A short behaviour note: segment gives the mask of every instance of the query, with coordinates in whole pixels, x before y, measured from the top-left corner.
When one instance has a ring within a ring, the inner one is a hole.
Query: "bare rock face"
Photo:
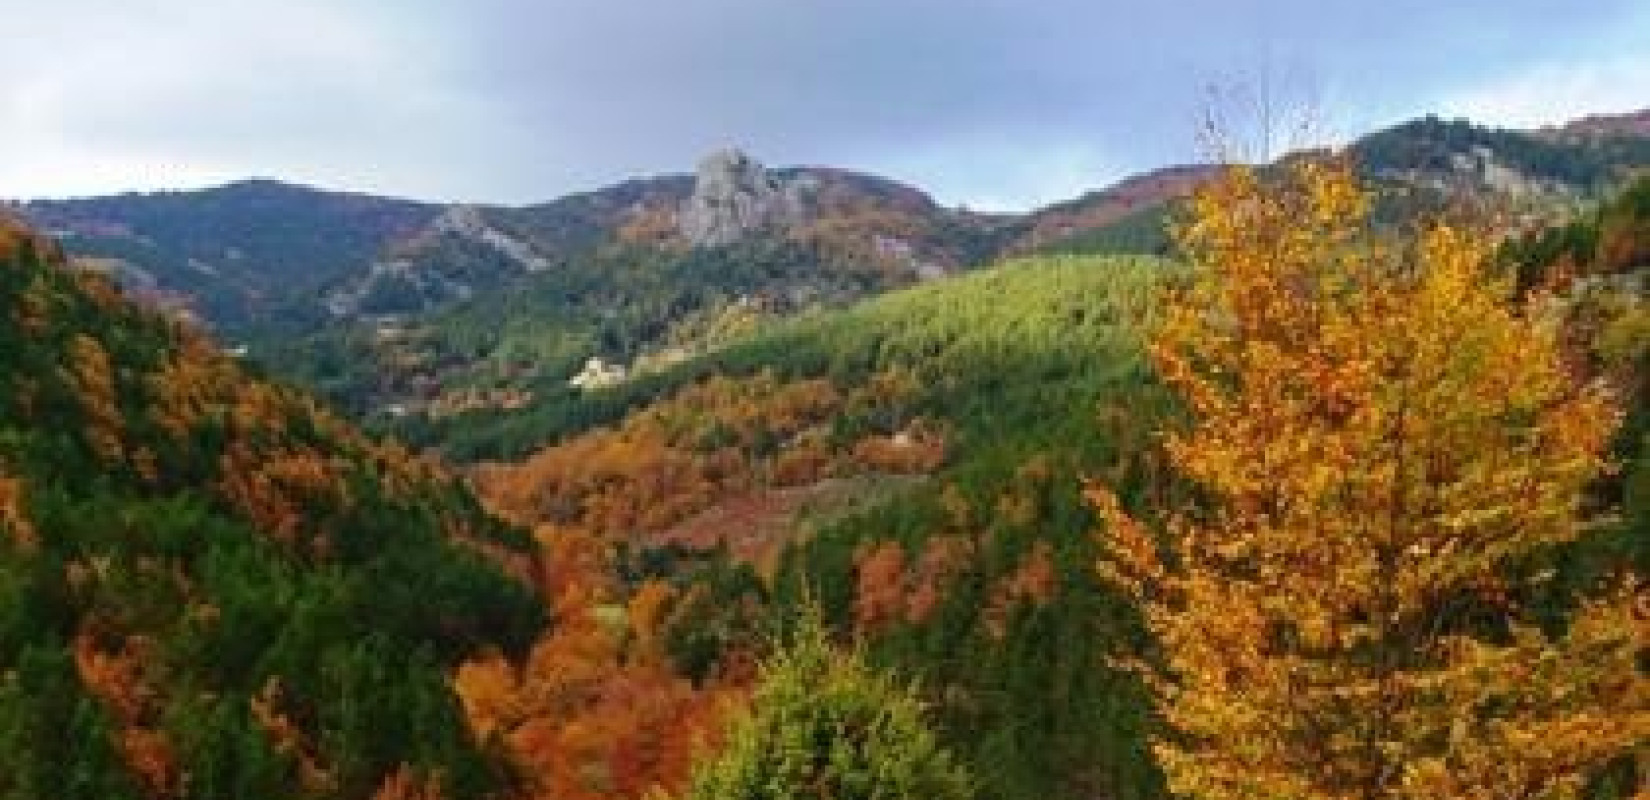
[[[530,244],[492,226],[483,215],[482,210],[474,206],[458,205],[448,210],[431,225],[430,231],[436,235],[446,234],[468,239],[492,247],[529,272],[542,271],[552,266],[548,260],[538,254]]]
[[[683,237],[696,246],[717,246],[732,243],[754,230],[797,223],[803,215],[803,186],[786,182],[771,174],[759,163],[736,148],[712,153],[699,163],[694,191],[679,213],[679,226]]]

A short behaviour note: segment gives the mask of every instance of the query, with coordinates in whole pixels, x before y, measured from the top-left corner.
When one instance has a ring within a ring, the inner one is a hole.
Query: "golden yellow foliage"
[[[1442,224],[1410,237],[1376,232],[1369,221],[1369,197],[1343,162],[1301,162],[1273,184],[1240,167],[1197,193],[1179,239],[1197,269],[1192,285],[1173,296],[1150,350],[1161,375],[1187,400],[1194,422],[1164,439],[1169,465],[1196,488],[1197,507],[1167,511],[1161,537],[1126,513],[1109,489],[1091,489],[1111,553],[1102,572],[1137,596],[1162,651],[1162,672],[1146,672],[1170,734],[1155,746],[1174,793],[1208,798],[1431,798],[1574,797],[1587,771],[1644,744],[1650,734],[1650,685],[1634,657],[1650,644],[1641,591],[1633,585],[1581,607],[1562,634],[1545,633],[1517,606],[1503,576],[1517,559],[1579,537],[1582,490],[1606,468],[1600,453],[1619,416],[1605,386],[1580,384],[1565,367],[1556,318],[1512,303],[1508,281],[1488,268],[1489,240]]]

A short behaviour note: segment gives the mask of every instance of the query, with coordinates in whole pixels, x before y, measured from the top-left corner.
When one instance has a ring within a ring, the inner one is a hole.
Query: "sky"
[[[946,204],[1010,211],[1064,199],[1146,169],[1201,157],[1197,120],[1212,108],[1239,140],[1256,141],[1258,96],[1271,108],[1312,112],[1313,140],[1341,141],[1378,126],[1428,113],[1520,128],[1650,106],[1650,4],[1640,0],[806,0],[0,0],[8,40],[0,50],[0,198],[55,197],[209,185],[252,176],[443,201],[531,203],[641,175],[689,171],[705,151],[735,145],[768,164],[824,164],[874,172],[917,184]]]

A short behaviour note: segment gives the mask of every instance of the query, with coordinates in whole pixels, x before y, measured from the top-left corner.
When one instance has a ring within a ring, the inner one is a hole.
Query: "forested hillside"
[[[365,439],[299,393],[259,379],[186,326],[130,305],[100,276],[65,269],[54,246],[17,228],[6,235],[5,563],[7,683],[0,702],[9,766],[0,788],[13,797],[70,797],[417,796],[481,797],[513,786],[557,796],[638,796],[653,785],[678,786],[751,682],[770,626],[815,596],[836,628],[864,637],[876,668],[923,679],[942,743],[971,765],[1024,757],[1025,770],[988,779],[1005,796],[1043,796],[1061,786],[1150,787],[1128,682],[1086,669],[1106,640],[1130,630],[1124,609],[1109,617],[1086,567],[1093,557],[1074,477],[1089,466],[1121,463],[1121,443],[1082,437],[1095,403],[1153,396],[1139,370],[1134,333],[1167,263],[1123,260],[1027,262],[794,323],[660,373],[646,394],[610,402],[615,431],[586,433],[519,465],[488,468],[479,479],[493,507],[537,530],[533,541],[484,515],[448,477],[394,445]],[[1048,632],[1058,628],[1091,645],[1050,658]],[[990,658],[934,660],[954,647],[973,647]],[[877,564],[885,584],[853,578],[862,564]]]
[[[535,431],[564,440],[517,463],[484,467],[476,480],[493,505],[564,549],[582,540],[609,554],[588,580],[606,587],[580,613],[599,616],[604,605],[646,603],[663,628],[648,634],[675,674],[702,679],[700,693],[741,686],[750,659],[762,653],[767,625],[795,619],[814,602],[839,634],[861,641],[878,667],[919,681],[941,737],[996,797],[1157,796],[1159,788],[1143,748],[1144,715],[1133,682],[1104,668],[1104,652],[1136,636],[1130,610],[1097,586],[1091,517],[1079,496],[1081,475],[1104,474],[1137,484],[1142,446],[1168,406],[1141,367],[1138,334],[1172,265],[1151,259],[1029,260],[880,298],[846,311],[797,320],[648,380],[615,388],[578,423]],[[556,673],[530,665],[510,691],[553,709],[543,694]],[[575,650],[560,631],[535,647],[544,654]],[[652,663],[602,656],[615,676]],[[543,764],[545,756],[519,743],[518,760]],[[535,723],[530,715],[517,721],[518,742]],[[587,690],[584,708],[599,709],[601,693]]]
[[[145,302],[190,311],[200,322],[236,333],[269,324],[290,333],[323,319],[317,298],[327,286],[366,266],[386,247],[431,222],[441,210],[436,205],[367,195],[321,191],[271,180],[246,180],[206,190],[122,194],[103,197],[28,203],[26,213],[37,225],[60,236],[69,253],[92,260]]]
[[[553,572],[581,590],[558,594],[557,616],[568,623],[539,641],[519,667],[496,655],[466,664],[458,679],[474,722],[500,734],[513,758],[547,796],[633,796],[655,782],[677,787],[721,724],[716,702],[763,684],[751,664],[769,657],[770,626],[789,627],[818,609],[837,641],[858,649],[875,669],[914,680],[941,748],[957,756],[983,797],[1163,797],[1167,791],[1150,743],[1163,733],[1140,675],[1113,667],[1116,657],[1153,652],[1135,602],[1093,568],[1109,550],[1083,486],[1105,484],[1127,511],[1149,520],[1199,495],[1171,473],[1157,432],[1183,424],[1184,408],[1159,382],[1142,354],[1165,290],[1186,280],[1185,268],[1149,258],[1036,258],[776,324],[709,354],[645,377],[534,407],[505,426],[484,416],[460,418],[446,434],[456,451],[513,459],[478,467],[475,480],[494,509],[537,530]],[[1535,283],[1559,288],[1576,367],[1622,387],[1627,419],[1611,446],[1621,468],[1590,485],[1586,509],[1607,510],[1575,540],[1508,564],[1491,583],[1526,606],[1518,618],[1475,605],[1485,626],[1522,618],[1559,626],[1606,575],[1646,567],[1643,346],[1641,186],[1573,226],[1510,244],[1501,255]],[[1594,775],[1587,797],[1617,797],[1637,776],[1630,758]],[[662,715],[687,735],[648,746]]]
[[[590,358],[598,358],[621,377],[674,363],[753,332],[759,324],[810,308],[836,306],[911,280],[875,261],[837,261],[814,245],[764,237],[716,247],[661,251],[650,247],[615,245],[474,296],[437,313],[338,325],[309,336],[257,338],[252,343],[257,359],[275,371],[323,391],[337,404],[364,417],[373,417],[413,440],[432,444],[436,435],[419,429],[448,430],[450,417],[475,410],[497,414],[565,402],[581,391],[570,383]]]
[[[1620,468],[1596,487],[1599,506],[1620,510],[1619,523],[1625,535],[1613,540],[1641,571],[1650,568],[1650,310],[1646,299],[1650,294],[1650,178],[1641,178],[1604,204],[1570,222],[1537,231],[1505,243],[1499,255],[1525,291],[1551,293],[1563,298],[1572,360],[1584,374],[1608,381],[1620,391],[1624,416],[1610,449]]]
[[[469,731],[444,675],[483,646],[519,653],[538,632],[545,614],[528,581],[532,560],[526,537],[486,516],[456,480],[395,444],[371,441],[300,392],[252,375],[194,330],[129,303],[102,276],[66,269],[58,247],[8,219],[0,230],[0,798],[341,798],[400,797],[415,786],[449,797],[488,798],[510,785],[509,774]]]

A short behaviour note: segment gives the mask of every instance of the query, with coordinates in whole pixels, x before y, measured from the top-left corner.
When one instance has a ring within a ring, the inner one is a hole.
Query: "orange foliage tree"
[[[856,586],[854,596],[855,631],[862,635],[874,635],[898,623],[919,624],[927,620],[940,605],[955,580],[977,554],[974,542],[969,537],[953,534],[937,534],[926,539],[914,558],[907,558],[905,547],[897,541],[890,540],[862,546],[855,554]]]
[[[82,631],[72,641],[72,652],[77,673],[86,689],[104,705],[120,728],[118,741],[121,755],[127,766],[152,795],[165,796],[172,792],[177,778],[177,759],[170,743],[155,719],[155,693],[144,676],[145,665],[154,663],[153,643],[145,637],[123,637],[117,649],[106,650],[98,646],[94,636]]]
[[[1619,416],[1605,386],[1580,384],[1563,365],[1556,314],[1512,303],[1510,282],[1487,267],[1488,240],[1441,224],[1409,237],[1380,231],[1369,223],[1369,198],[1346,163],[1296,163],[1275,181],[1239,167],[1198,193],[1179,238],[1197,272],[1191,286],[1174,295],[1150,350],[1162,377],[1187,400],[1193,423],[1166,436],[1167,460],[1199,499],[1151,528],[1123,512],[1119,497],[1098,486],[1090,494],[1104,521],[1111,553],[1102,570],[1137,596],[1161,650],[1160,668],[1144,671],[1170,730],[1155,746],[1174,793],[1209,798],[1574,798],[1591,772],[1650,740],[1650,682],[1636,659],[1650,644],[1645,601],[1632,582],[1580,604],[1559,631],[1538,625],[1506,577],[1522,559],[1580,536],[1582,490],[1607,467],[1599,454]]]
[[[556,623],[518,666],[494,651],[461,665],[452,682],[477,737],[500,742],[526,782],[527,797],[563,800],[596,800],[600,798],[638,798],[655,789],[675,790],[686,780],[695,756],[714,743],[727,702],[741,691],[733,684],[698,685],[674,672],[665,652],[664,639],[672,625],[674,592],[664,583],[646,582],[625,601],[604,543],[597,536],[566,529],[542,529],[545,582]]]
[[[87,422],[86,437],[97,454],[107,462],[118,462],[124,455],[122,440],[124,424],[115,395],[115,385],[108,354],[97,340],[84,334],[77,334],[69,345],[70,372],[76,392],[83,405]]]
[[[31,548],[37,544],[37,534],[24,506],[24,485],[21,479],[10,477],[0,470],[0,533],[5,535],[24,548]]]

